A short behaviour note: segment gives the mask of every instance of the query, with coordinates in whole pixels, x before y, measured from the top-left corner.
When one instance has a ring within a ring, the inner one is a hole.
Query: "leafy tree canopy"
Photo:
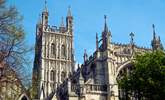
[[[143,98],[145,98],[151,100],[162,100],[162,98],[165,98],[165,61],[165,53],[162,51],[153,51],[155,52],[150,52],[146,53],[143,55],[137,55],[135,61],[131,62],[133,63],[133,68],[131,72],[130,70],[130,74],[125,74],[123,78],[120,81],[119,79],[119,84],[122,89],[125,89],[126,94],[127,92],[127,98],[128,96],[128,95],[136,97],[140,100]]]

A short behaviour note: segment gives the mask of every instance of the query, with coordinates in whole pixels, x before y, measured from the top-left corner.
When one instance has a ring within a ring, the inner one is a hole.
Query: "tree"
[[[165,98],[165,61],[165,53],[162,51],[153,51],[155,52],[146,53],[143,55],[137,55],[135,61],[131,63],[133,63],[133,68],[129,75],[125,74],[121,80],[119,80],[119,85],[122,89],[126,90],[127,94],[127,98],[128,96],[129,95],[138,98],[138,100],[140,100],[144,98],[150,100],[162,100],[162,98]]]
[[[27,55],[32,49],[28,46],[26,45],[25,40],[25,33],[23,27],[21,23],[22,19],[22,16],[20,16],[16,8],[12,6],[7,6],[5,0],[0,0],[0,65],[2,65],[4,67],[9,67],[16,72],[18,78],[24,83],[28,82],[26,77],[31,75],[27,75],[26,71],[30,68],[29,65],[28,66],[30,60],[29,59]]]

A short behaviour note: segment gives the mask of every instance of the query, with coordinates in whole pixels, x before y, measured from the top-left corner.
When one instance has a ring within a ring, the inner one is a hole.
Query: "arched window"
[[[62,71],[61,74],[61,81],[63,82],[66,76],[66,72]]]
[[[54,43],[52,43],[51,46],[51,54],[54,55],[55,55],[56,51],[56,48]]]
[[[50,79],[51,81],[55,81],[55,72],[52,70],[51,69],[50,75]]]
[[[63,44],[61,47],[61,54],[62,58],[65,58],[66,57],[66,53],[65,46]]]

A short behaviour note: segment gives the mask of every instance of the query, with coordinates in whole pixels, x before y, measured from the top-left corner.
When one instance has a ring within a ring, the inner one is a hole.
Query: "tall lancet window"
[[[55,81],[55,72],[52,70],[51,69],[50,75],[50,79],[51,81]]]
[[[62,45],[61,50],[61,54],[62,58],[65,58],[66,56],[66,49],[64,45]]]
[[[51,55],[55,56],[56,52],[56,48],[54,43],[52,43],[51,46]]]
[[[61,74],[61,81],[63,82],[66,77],[66,72],[62,71]]]

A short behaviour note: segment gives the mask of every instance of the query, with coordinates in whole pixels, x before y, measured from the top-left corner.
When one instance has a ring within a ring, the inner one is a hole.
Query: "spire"
[[[65,28],[63,18],[62,16],[61,24],[59,30],[60,28],[60,32],[64,33],[65,32]]]
[[[66,24],[67,30],[71,32],[72,35],[73,25],[73,17],[71,13],[71,7],[69,5],[68,10],[66,20]]]
[[[112,38],[111,33],[108,28],[107,21],[107,17],[108,16],[104,15],[105,25],[104,24],[104,29],[102,33],[102,46],[103,50],[107,50],[105,49],[110,48],[111,36]]]
[[[152,25],[153,31],[153,39],[156,39],[156,34],[155,29],[155,25],[154,24]]]
[[[69,5],[68,10],[67,16],[72,16],[71,11],[71,5],[70,7]]]
[[[104,28],[104,32],[108,32],[107,20],[107,16],[105,14],[104,16],[105,23]]]
[[[98,46],[98,33],[96,33],[96,50],[97,52],[99,47]]]
[[[160,49],[163,50],[164,48],[161,42],[160,36],[159,35],[158,40],[160,44]]]
[[[45,0],[44,7],[44,9],[42,13],[42,24],[46,26],[48,25],[48,16],[49,16],[47,8],[47,0]]]
[[[64,27],[64,18],[62,16],[61,21],[61,27]]]
[[[132,46],[134,43],[134,33],[132,32],[128,35],[130,35],[131,41],[130,42]]]
[[[152,25],[153,31],[153,40],[151,42],[152,49],[155,51],[155,50],[162,49],[163,51],[163,46],[161,42],[160,37],[157,37],[156,34],[155,29],[155,25],[154,24]]]
[[[129,35],[131,40],[130,41],[130,45],[132,50],[131,51],[132,56],[134,52],[134,33],[132,31]]]
[[[158,40],[161,42],[160,36],[158,36]]]
[[[157,49],[156,44],[156,35],[155,30],[155,26],[156,25],[152,24],[153,32],[153,38],[151,42],[151,45],[153,50]]]
[[[83,55],[84,59],[84,65],[86,61],[87,61],[88,57],[86,50],[85,48],[84,53],[84,57]]]
[[[45,0],[44,5],[44,11],[47,12],[48,12],[47,5],[47,0]]]

